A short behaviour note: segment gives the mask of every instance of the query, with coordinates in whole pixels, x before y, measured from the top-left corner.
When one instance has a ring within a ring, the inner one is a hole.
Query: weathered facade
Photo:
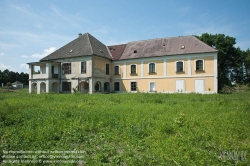
[[[82,35],[46,57],[37,62],[29,63],[29,93],[56,92],[71,93],[78,89],[82,93],[109,93],[110,91],[123,92],[153,92],[172,93],[176,92],[183,93],[195,92],[202,93],[217,93],[217,50],[205,44],[193,36],[166,38],[132,42],[126,44],[111,46],[106,46],[89,34]],[[38,73],[34,71],[35,66],[41,67]]]

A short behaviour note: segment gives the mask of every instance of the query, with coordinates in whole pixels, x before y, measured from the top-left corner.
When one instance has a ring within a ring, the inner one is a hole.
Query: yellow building
[[[217,50],[207,45],[193,36],[185,36],[138,41],[125,44],[110,46],[106,46],[89,34],[85,33],[77,38],[46,57],[45,57],[38,62],[28,63],[30,67],[29,90],[30,93],[37,92],[37,93],[54,91],[57,92],[72,93],[75,89],[83,93],[109,93],[110,91],[121,92],[150,92],[173,93],[188,93],[192,92],[203,93],[217,93]],[[39,73],[34,70],[36,66],[40,67]]]

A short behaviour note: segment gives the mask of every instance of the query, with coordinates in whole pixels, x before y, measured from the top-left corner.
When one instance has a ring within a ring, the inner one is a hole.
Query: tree
[[[234,45],[236,44],[236,40],[234,37],[226,36],[223,34],[216,34],[214,35],[212,34],[205,33],[200,36],[196,37],[210,46],[218,50],[218,85],[219,91],[225,85],[231,85],[232,80],[233,81],[237,81],[237,83],[241,83],[245,81],[243,81],[242,72],[242,66],[244,59],[244,55],[240,49],[241,48],[235,48]]]

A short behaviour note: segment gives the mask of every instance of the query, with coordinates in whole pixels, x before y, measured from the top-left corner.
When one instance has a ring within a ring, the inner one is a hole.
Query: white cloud
[[[28,58],[28,56],[27,55],[23,55],[20,57],[24,58]]]
[[[29,69],[29,65],[28,65],[24,63],[22,64],[20,64],[20,69],[28,70]]]
[[[5,56],[6,54],[2,52],[1,51],[0,56]]]
[[[2,63],[0,63],[0,69],[5,69],[3,70],[11,68],[11,66],[6,65]]]
[[[44,52],[41,54],[34,54],[30,57],[37,58],[42,58],[50,54],[56,50],[56,48],[55,47],[51,47],[47,49],[44,49]]]

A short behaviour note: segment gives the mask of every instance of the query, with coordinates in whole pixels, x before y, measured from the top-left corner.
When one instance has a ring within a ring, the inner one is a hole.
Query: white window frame
[[[130,92],[137,92],[138,88],[138,81],[130,81],[130,90],[129,88]],[[135,91],[131,91],[131,84],[132,82],[136,82],[136,90]]]
[[[205,71],[205,63],[204,59],[196,59],[194,65],[194,67],[195,71]],[[202,60],[203,62],[203,70],[196,70],[196,63],[198,60]]]
[[[131,64],[130,67],[130,74],[137,74],[137,64]],[[135,65],[136,67],[136,73],[132,73],[131,68],[132,65]]]
[[[114,75],[120,75],[120,65],[116,65],[114,67]],[[118,66],[118,74],[115,74],[115,67],[117,67]]]
[[[148,65],[148,71],[149,75],[151,73],[156,73],[156,63],[154,62],[149,62]],[[154,64],[155,68],[155,71],[154,72],[150,72],[150,64]]]
[[[121,86],[120,81],[115,81],[113,85],[114,85],[114,92],[120,92],[120,84]],[[119,91],[116,91],[115,88],[115,83],[119,83]]]
[[[175,61],[175,71],[178,72],[185,72],[185,65],[184,60],[178,60],[180,61]],[[182,62],[183,64],[183,71],[177,71],[177,62]]]
[[[156,92],[156,83],[155,81],[150,81],[149,84],[149,92]],[[151,91],[150,88],[150,83],[154,83],[155,89],[154,91]]]

